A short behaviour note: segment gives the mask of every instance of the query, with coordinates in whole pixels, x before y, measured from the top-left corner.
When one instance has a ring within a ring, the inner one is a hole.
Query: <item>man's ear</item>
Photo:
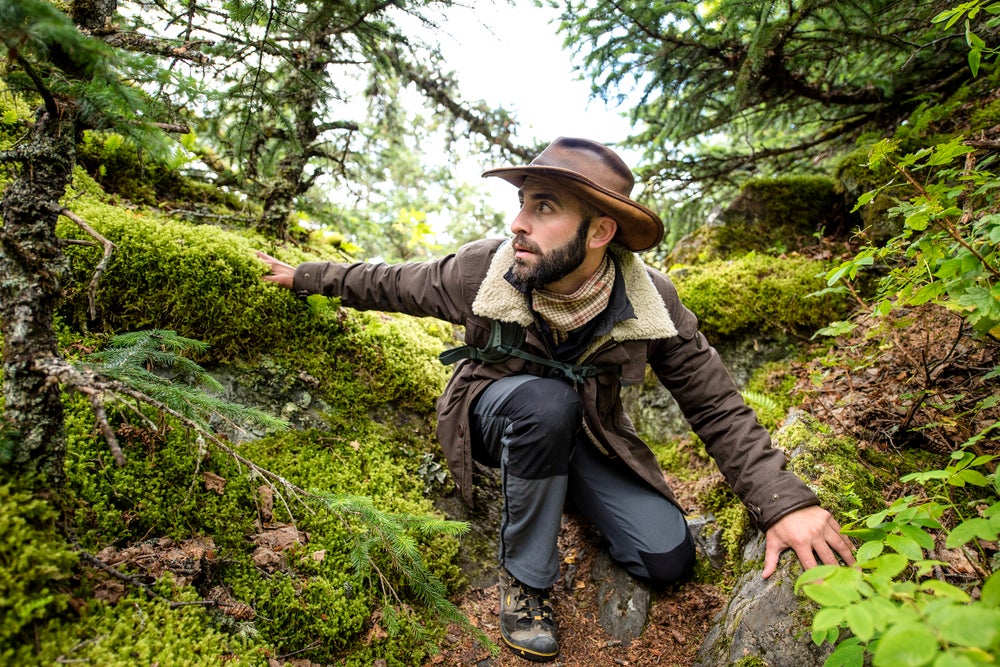
[[[618,226],[616,221],[612,218],[606,215],[598,215],[591,221],[590,230],[589,246],[592,248],[600,248],[609,244],[613,239],[617,231]]]

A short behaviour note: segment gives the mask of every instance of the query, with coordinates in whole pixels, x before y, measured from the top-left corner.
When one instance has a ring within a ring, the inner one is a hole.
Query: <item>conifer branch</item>
[[[61,215],[71,220],[86,233],[95,239],[103,248],[102,258],[95,268],[89,284],[88,293],[88,313],[91,320],[96,320],[96,292],[101,277],[106,270],[113,251],[117,246],[98,232],[81,218],[65,207],[54,205],[52,207]]]
[[[29,61],[22,57],[16,45],[12,45],[5,39],[2,41],[8,50],[8,56],[19,64],[34,85],[37,91],[42,98],[47,113],[54,118],[58,117],[59,113],[59,107],[50,91]]]
[[[126,458],[117,440],[114,430],[110,425],[105,411],[102,397],[100,393],[89,388],[81,388],[82,392],[88,395],[99,429],[106,441],[118,467],[124,467],[126,464]]]

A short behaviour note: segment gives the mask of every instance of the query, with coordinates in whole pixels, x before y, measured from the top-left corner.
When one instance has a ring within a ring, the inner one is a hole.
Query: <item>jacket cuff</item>
[[[322,293],[322,279],[329,262],[306,262],[297,266],[294,275],[292,288],[297,297],[301,298],[305,298],[310,295]]]

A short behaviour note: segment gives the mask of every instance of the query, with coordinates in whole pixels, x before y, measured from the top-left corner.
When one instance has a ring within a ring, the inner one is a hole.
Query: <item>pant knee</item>
[[[579,395],[569,386],[558,380],[541,379],[523,384],[517,398],[518,407],[509,414],[510,422],[505,435],[508,472],[518,477],[532,479],[568,474],[569,460],[582,419],[583,407]]]
[[[696,557],[696,552],[690,533],[687,533],[682,543],[669,552],[653,554],[647,553],[640,553],[640,557],[646,569],[646,577],[654,588],[663,588],[671,584],[688,579],[693,574]]]

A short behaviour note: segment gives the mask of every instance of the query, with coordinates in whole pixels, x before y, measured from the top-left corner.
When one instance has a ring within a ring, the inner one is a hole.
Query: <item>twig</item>
[[[118,467],[124,467],[126,464],[126,458],[117,440],[115,433],[108,420],[104,406],[102,395],[98,392],[86,388],[80,390],[89,395],[90,404],[95,415],[99,429],[106,441]]]
[[[101,235],[82,219],[67,208],[54,205],[58,213],[76,223],[82,230],[100,243],[103,247],[103,253],[102,258],[94,270],[89,286],[88,293],[89,315],[91,320],[96,320],[96,293],[98,284],[109,263],[112,252],[116,248],[115,244]]]
[[[321,645],[322,645],[322,640],[318,639],[308,645],[296,650],[276,657],[279,661],[290,657],[313,649]]]

